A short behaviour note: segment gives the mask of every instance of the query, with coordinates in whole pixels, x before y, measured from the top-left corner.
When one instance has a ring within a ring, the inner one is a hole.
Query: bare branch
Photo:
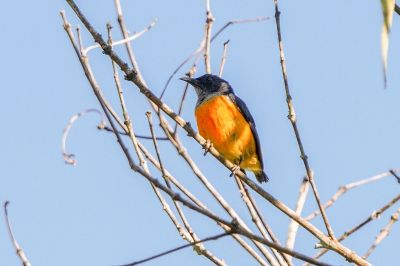
[[[182,112],[183,108],[183,106],[187,93],[189,87],[189,83],[185,83],[185,86],[184,91],[181,98],[178,111],[178,115],[180,116]],[[196,64],[193,64],[191,68],[186,74],[189,78],[193,78],[194,74],[195,74],[197,69],[196,68]],[[175,123],[174,131],[173,135],[175,135],[177,131],[178,126],[179,125]]]
[[[152,138],[151,136],[147,136],[143,135],[135,134],[135,137],[139,139],[152,140]],[[99,131],[100,130],[104,130],[108,132],[113,132],[112,128],[111,128],[107,126],[98,126]],[[156,140],[161,141],[166,141],[169,139],[165,137],[156,137]],[[120,131],[119,130],[119,134],[122,135],[128,136],[128,133]]]
[[[128,38],[129,34],[128,35],[128,30],[126,26],[124,17],[122,11],[120,0],[115,0],[115,4],[117,15],[118,21],[120,28],[122,34],[124,38]],[[143,78],[134,54],[132,46],[130,42],[126,42],[125,45],[127,52],[133,68],[136,72],[140,81],[146,84],[144,79]]]
[[[193,58],[196,57],[196,58],[204,51],[205,47],[204,42],[202,41],[199,47],[195,50],[178,65],[178,66],[172,73],[169,77],[160,95],[160,99],[162,99],[170,82],[177,72],[188,62]],[[210,41],[211,44],[218,36],[220,34],[226,29],[230,26],[236,24],[249,23],[260,22],[265,21],[269,19],[269,17],[259,17],[251,19],[247,19],[233,20],[228,22],[217,31],[212,37]]]
[[[170,181],[186,196],[194,203],[198,206],[205,209],[209,209],[189,191],[173,176],[165,169],[164,169],[167,176]],[[252,256],[261,264],[259,265],[267,265],[259,255],[238,235],[233,234],[232,237]],[[153,158],[153,157],[146,149],[146,148],[139,143],[140,147],[142,151],[146,157],[157,169],[161,170],[160,166],[157,160]],[[227,232],[230,230],[227,226],[221,223],[217,222],[217,224]]]
[[[134,34],[131,36],[124,37],[124,39],[114,42],[109,46],[117,46],[122,44],[126,44],[140,37],[145,33],[155,26],[157,19],[154,19],[146,28],[139,32]],[[99,48],[100,46],[99,44],[95,44],[95,45],[90,46],[85,49],[82,50],[82,54],[85,55],[90,51],[96,48]]]
[[[399,194],[382,207],[379,209],[372,212],[372,214],[360,223],[354,227],[343,233],[338,239],[339,243],[340,242],[344,240],[351,235],[372,221],[378,219],[382,213],[383,213],[397,202],[400,200],[400,194]],[[313,258],[317,259],[319,258],[329,251],[328,249],[324,249]]]
[[[306,177],[305,177],[302,182],[300,186],[298,199],[297,202],[295,211],[300,217],[308,194],[309,188],[309,183]],[[292,249],[294,248],[294,246],[299,225],[295,220],[290,220],[290,222],[288,230],[288,235],[286,243],[286,247]]]
[[[237,221],[237,223],[244,227],[245,229],[250,231],[244,222],[230,205],[226,201],[218,191],[214,187],[200,170],[196,164],[191,158],[184,148],[179,139],[177,135],[173,136],[171,130],[167,125],[164,120],[160,120],[160,124],[166,135],[169,137],[171,142],[177,150],[179,154],[186,162],[205,187],[211,194],[214,198],[233,219]],[[271,265],[276,265],[277,263],[270,253],[263,246],[256,242],[254,243]],[[258,261],[263,265],[266,263]]]
[[[285,59],[283,48],[283,43],[281,34],[280,23],[280,12],[278,6],[278,0],[274,0],[275,8],[275,16],[279,49],[282,74],[283,78],[286,95],[286,99],[289,113],[288,118],[292,125],[296,138],[301,155],[301,158],[304,164],[306,170],[308,181],[309,181],[314,194],[315,199],[317,203],[323,218],[329,236],[333,241],[335,238],[332,227],[329,223],[328,219],[323,206],[322,206],[318,191],[316,186],[311,168],[309,165],[308,158],[305,152],[297,125],[297,120],[293,102],[292,99],[289,88]]]
[[[13,233],[10,220],[8,214],[8,210],[7,208],[10,202],[8,201],[7,200],[4,204],[4,213],[7,227],[10,238],[12,242],[17,255],[21,261],[23,266],[31,266],[31,264],[21,247],[19,245]]]
[[[395,175],[395,171],[399,171],[398,170],[394,169],[387,172],[381,173],[377,175],[364,179],[354,182],[348,184],[344,186],[339,187],[336,193],[324,204],[324,208],[326,209],[332,206],[338,199],[340,197],[348,191],[350,190],[358,187],[364,185],[383,179],[385,177],[393,175],[393,172]],[[311,220],[321,213],[318,209],[304,218],[307,220]]]
[[[61,140],[61,147],[62,155],[64,159],[65,163],[75,166],[77,164],[77,160],[75,159],[75,155],[67,152],[66,145],[69,134],[70,131],[75,121],[76,121],[81,117],[89,113],[96,113],[100,115],[101,116],[101,120],[98,126],[99,127],[104,127],[105,125],[105,119],[103,115],[99,110],[92,108],[91,109],[87,109],[78,113],[73,115],[69,120],[63,131],[62,137]]]
[[[210,0],[206,0],[206,20],[204,41],[205,47],[205,52],[204,54],[206,74],[211,74],[211,67],[210,50],[211,36],[212,26],[215,19],[213,16],[211,11]]]
[[[231,40],[226,40],[228,41],[224,42],[223,51],[223,55],[222,55],[220,67],[219,72],[219,77],[222,77],[223,72],[225,64],[227,53],[227,48],[230,41]]]
[[[196,245],[202,243],[213,240],[216,240],[231,234],[229,232],[225,232],[214,236],[205,238],[201,240],[195,241],[191,243],[183,245],[158,254],[139,261],[134,262],[129,264],[119,265],[122,266],[133,266],[141,264],[158,258],[173,253],[182,249]]]
[[[111,58],[121,69],[125,74],[126,79],[133,82],[145,96],[161,109],[166,114],[176,122],[193,138],[202,146],[206,148],[207,142],[200,135],[196,133],[190,125],[174,112],[164,103],[138,79],[136,71],[132,69],[115,53],[109,47],[98,32],[93,27],[82,13],[73,0],[66,0],[81,21],[85,26],[96,42],[100,44],[105,54]],[[332,249],[350,261],[357,263],[360,265],[368,265],[368,263],[352,251],[327,237],[315,227],[294,213],[295,212],[275,198],[251,180],[243,173],[238,173],[239,177],[256,192],[290,217],[298,222],[302,226]],[[211,147],[208,151],[229,169],[233,168],[233,164],[229,161],[223,158],[215,148]],[[130,164],[133,170],[137,170],[141,173],[137,168]],[[119,132],[114,131],[116,135]]]
[[[395,222],[397,222],[399,218],[400,212],[400,207],[391,217],[389,223],[382,229],[381,229],[379,234],[376,238],[374,242],[363,257],[365,258],[365,259],[369,257],[376,248],[389,234],[391,229]]]
[[[173,200],[176,209],[185,227],[191,238],[186,238],[187,242],[193,243],[197,242],[199,243],[194,245],[196,251],[201,254],[205,256],[217,265],[226,265],[223,260],[217,258],[209,251],[205,248],[200,240],[194,232],[187,219],[180,205],[177,201]],[[155,148],[158,161],[159,165],[161,169],[162,176],[164,179],[167,187],[171,190],[171,185],[163,165],[158,145],[156,140],[155,135],[154,129],[151,117],[151,112],[146,112],[146,116],[148,120],[149,126],[153,140],[153,143]]]
[[[266,224],[263,220],[262,217],[255,207],[255,203],[251,196],[249,192],[241,180],[236,176],[235,177],[235,178],[239,191],[244,202],[248,209],[253,222],[254,222],[262,236],[266,239],[272,239],[267,235]],[[283,261],[284,254],[279,254],[276,250],[272,249],[271,250],[274,256],[277,260],[280,266],[281,265],[286,265],[285,261]],[[273,242],[279,244],[279,242],[275,239],[273,239]]]

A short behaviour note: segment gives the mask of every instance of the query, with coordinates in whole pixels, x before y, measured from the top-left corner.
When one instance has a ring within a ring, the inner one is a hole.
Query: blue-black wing
[[[260,162],[261,167],[263,170],[263,161],[261,147],[258,134],[257,132],[255,123],[253,118],[251,114],[243,100],[242,100],[234,94],[230,92],[229,96],[230,98],[238,107],[240,111],[246,120],[249,124],[255,141],[256,147],[256,153]]]

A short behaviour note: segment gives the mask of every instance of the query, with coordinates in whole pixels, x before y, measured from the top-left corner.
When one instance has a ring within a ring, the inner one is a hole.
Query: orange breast
[[[223,95],[213,97],[196,108],[195,114],[200,135],[204,138],[210,140],[215,148],[227,159],[236,164],[240,163],[240,167],[254,171],[258,171],[262,170],[257,155],[255,141],[250,127],[248,123],[240,112],[239,108],[232,102],[228,96]]]

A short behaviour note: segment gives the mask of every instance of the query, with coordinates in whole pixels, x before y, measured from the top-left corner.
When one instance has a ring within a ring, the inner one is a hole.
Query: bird
[[[239,169],[243,171],[248,170],[252,171],[259,182],[268,182],[269,178],[264,171],[264,167],[260,142],[253,117],[243,100],[236,96],[232,87],[227,81],[215,75],[210,74],[206,74],[197,78],[184,77],[180,78],[194,87],[197,95],[197,102],[195,106],[195,116],[199,133],[208,143],[209,147],[213,146],[221,155],[224,158],[236,165],[231,169],[234,175]]]

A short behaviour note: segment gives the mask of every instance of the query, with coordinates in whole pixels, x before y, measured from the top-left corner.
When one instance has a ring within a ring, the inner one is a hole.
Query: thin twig
[[[131,42],[126,42],[125,45],[127,52],[133,68],[136,72],[140,81],[145,84],[146,84],[145,80],[143,78],[139,67],[135,56],[133,50]],[[120,2],[120,0],[115,0],[115,4],[117,15],[117,17],[121,32],[124,38],[126,38],[129,36],[127,27],[126,26],[124,17],[122,12],[122,8]]]
[[[166,136],[170,138],[170,141],[176,149],[181,157],[182,157],[202,183],[211,194],[214,198],[223,208],[229,215],[245,228],[250,231],[250,230],[244,222],[230,205],[226,201],[219,192],[218,192],[201,171],[184,148],[179,139],[177,135],[173,136],[170,128],[166,125],[165,121],[161,120],[160,124]],[[271,265],[276,265],[277,263],[270,253],[263,246],[256,242],[254,243]]]
[[[397,169],[392,169],[392,170],[375,175],[371,177],[354,182],[348,184],[343,186],[340,186],[337,191],[324,205],[324,209],[326,209],[332,206],[338,199],[340,197],[348,191],[355,188],[380,180],[386,177],[391,175],[395,176],[396,175],[395,171],[400,171]],[[315,210],[315,211],[304,218],[307,220],[311,220],[321,213],[320,212],[319,210]]]
[[[271,239],[268,235],[265,227],[266,223],[265,222],[261,222],[262,218],[259,212],[257,211],[256,210],[255,206],[255,202],[253,201],[249,192],[245,186],[242,180],[236,176],[235,177],[235,178],[239,191],[244,202],[248,209],[253,222],[257,227],[262,236],[266,239]],[[276,250],[272,249],[271,250],[274,256],[277,260],[280,266],[281,265],[286,265],[285,261],[281,258],[285,255],[279,254]],[[274,243],[278,242],[273,240]]]
[[[4,213],[7,227],[9,235],[17,255],[21,261],[23,266],[31,266],[31,264],[23,250],[19,245],[13,233],[10,220],[8,214],[8,210],[7,208],[10,202],[8,201],[7,200],[4,204]]]
[[[184,59],[172,73],[167,80],[166,84],[165,84],[161,94],[160,95],[160,99],[162,99],[170,82],[177,72],[188,62],[194,57],[196,57],[204,51],[205,47],[204,42],[202,41],[197,49],[192,52],[189,56]],[[217,31],[212,37],[210,41],[212,43],[218,36],[220,34],[226,29],[230,26],[236,24],[247,23],[260,22],[265,21],[269,19],[269,17],[258,17],[256,18],[251,19],[247,19],[233,20],[228,22]]]
[[[400,194],[399,194],[382,207],[379,209],[372,212],[373,213],[360,223],[354,227],[343,233],[338,239],[339,243],[340,242],[344,240],[351,235],[372,221],[378,219],[381,215],[383,213],[400,200]],[[319,259],[321,257],[330,250],[328,249],[324,249],[316,255],[314,257],[315,259]]]
[[[141,139],[152,140],[152,137],[150,136],[135,134],[135,137],[139,139]],[[113,131],[110,127],[106,126],[98,126],[99,131],[100,130],[104,130],[108,132],[113,132]],[[164,137],[156,137],[156,140],[161,141],[168,141],[168,138]],[[128,136],[128,133],[121,131],[119,131],[119,134]]]
[[[69,119],[68,123],[64,128],[61,140],[61,149],[63,158],[65,162],[66,163],[74,166],[77,164],[77,160],[75,159],[75,155],[71,153],[68,153],[66,148],[68,136],[71,129],[75,121],[76,121],[81,117],[89,113],[96,113],[100,115],[101,116],[101,120],[98,126],[99,127],[105,127],[105,119],[103,115],[99,110],[92,108],[91,109],[87,109],[75,114]]]
[[[153,144],[155,148],[157,157],[161,170],[162,176],[165,181],[167,187],[171,190],[171,185],[162,162],[160,153],[158,145],[155,136],[154,128],[151,117],[151,112],[146,112],[146,116],[148,120],[149,126],[151,133],[152,138],[153,136]],[[191,243],[201,241],[194,232],[187,219],[180,205],[177,201],[173,200],[176,209],[188,233],[190,234],[191,238],[185,240]],[[206,250],[202,243],[200,242],[198,244],[194,245],[197,252],[204,255],[212,261],[217,265],[225,265],[224,261],[219,259],[212,255],[210,251]]]
[[[112,51],[99,33],[94,29],[90,23],[82,13],[73,0],[66,0],[67,2],[80,20],[85,26],[96,42],[100,44],[103,50],[105,55],[109,56],[121,69],[125,74],[126,79],[134,83],[143,94],[156,105],[166,114],[182,127],[186,131],[190,137],[194,138],[203,148],[207,147],[207,141],[197,133],[196,133],[189,123],[184,120],[179,116],[167,105],[162,101],[138,79],[137,72],[129,67],[117,54]],[[241,179],[262,197],[271,203],[285,214],[299,222],[299,224],[336,252],[352,262],[357,263],[360,265],[369,265],[368,263],[355,253],[339,243],[333,241],[314,226],[297,215],[289,208],[271,195],[250,179],[244,174],[239,172],[238,174]],[[215,148],[211,147],[208,151],[226,167],[231,170],[234,165],[230,161],[223,158]],[[136,171],[136,167],[131,167]],[[118,134],[118,132],[113,133]]]
[[[212,26],[215,19],[212,14],[211,9],[210,0],[206,0],[206,15],[205,34],[204,39],[205,49],[204,56],[206,73],[211,75],[211,59],[210,55],[211,37]]]
[[[400,207],[391,217],[389,222],[384,228],[380,230],[380,232],[376,238],[374,242],[363,257],[363,258],[367,259],[381,242],[388,236],[394,223],[398,221],[400,213]]]
[[[199,207],[181,197],[181,196],[162,184],[147,171],[143,168],[134,162],[127,148],[121,138],[109,112],[105,106],[105,103],[98,90],[93,90],[110,124],[117,139],[117,141],[125,155],[132,170],[139,173],[155,186],[163,191],[173,199],[179,201],[189,208],[206,216],[215,221],[219,222],[228,226],[233,234],[241,234],[255,241],[271,247],[307,262],[317,265],[330,265],[325,263],[319,262],[309,257],[299,253],[280,246],[272,242],[253,234],[239,224],[234,220],[231,222],[225,220],[213,214],[207,210]],[[87,76],[91,78],[90,71],[83,60],[85,58],[80,56],[78,50],[74,43],[72,43]],[[68,28],[69,23],[66,21],[65,14],[62,14],[65,23],[64,27]],[[75,7],[77,11],[78,9],[72,0],[68,0],[68,3]],[[96,85],[94,80],[90,78],[91,85]]]
[[[309,188],[309,183],[306,177],[305,177],[302,182],[299,189],[299,194],[295,210],[296,214],[301,215],[308,194]],[[290,223],[288,229],[288,234],[286,243],[286,247],[292,249],[294,248],[294,246],[299,225],[296,221],[290,219]]]
[[[125,121],[126,129],[134,147],[139,160],[140,166],[149,176],[150,173],[146,163],[138,146],[139,144],[134,134],[132,122],[129,117],[123,96],[122,88],[114,65],[114,75],[117,89]],[[106,115],[112,127],[113,131],[117,131],[114,125],[110,115],[112,115],[111,108],[107,107],[105,100],[102,95],[100,88],[95,79],[93,73],[89,64],[88,57],[80,53],[77,53],[79,59],[86,75],[95,95],[98,99],[103,109],[109,111]],[[179,223],[168,204],[161,194],[158,188],[154,184],[150,182],[151,185],[164,210],[170,219],[174,224],[180,235],[185,239],[191,239],[190,235]],[[200,248],[198,251],[217,265],[225,265],[223,261],[220,260],[206,250]],[[62,14],[64,22],[64,27],[68,35],[71,35],[70,26],[65,17],[65,14]],[[73,41],[73,37],[70,36],[71,43],[77,52],[78,49]],[[109,36],[109,42],[112,42],[111,37],[111,27],[108,26]]]
[[[230,41],[231,40],[226,40],[228,41],[224,42],[223,47],[223,54],[221,60],[219,72],[219,77],[222,77],[223,72],[226,60],[227,54],[227,48]]]
[[[391,173],[389,174],[392,174],[396,179],[399,184],[400,182],[400,177],[396,172],[396,170],[392,169],[388,171]]]
[[[399,5],[395,4],[395,11],[399,16],[400,14],[400,9]]]
[[[178,180],[165,169],[164,169],[168,179],[186,196],[194,203],[198,206],[205,209],[209,209],[199,200],[186,188],[181,184],[180,184]],[[239,235],[233,234],[232,236],[245,250],[249,252],[249,254],[255,258],[260,265],[266,265],[263,261],[263,260]],[[157,160],[148,152],[146,148],[139,143],[139,145],[142,151],[146,157],[157,169],[161,170],[160,166]],[[230,230],[227,226],[221,223],[217,222],[217,224],[227,232]]]
[[[98,84],[95,85],[98,87],[98,91],[103,99],[105,104],[105,106],[121,128],[126,132],[128,132],[128,129],[111,105],[107,100],[103,94]],[[84,49],[82,37],[79,28],[77,28],[77,33],[78,39],[79,49],[75,48],[76,53],[79,57],[83,57],[84,60],[87,60],[87,54],[84,53]],[[74,36],[73,35],[72,30],[69,34],[71,27],[69,24],[64,24],[64,28],[68,34],[69,37],[71,42],[75,44]],[[103,127],[102,126],[101,124],[98,128],[99,128]],[[110,46],[111,50],[112,46]],[[63,12],[62,15],[63,17]]]
[[[145,85],[146,85],[145,81],[142,76],[140,72],[139,68],[130,43],[126,43],[126,48],[130,59],[137,76],[138,80]],[[123,35],[127,37],[127,31],[122,13],[122,9],[119,0],[115,0],[115,3],[118,16],[118,21]],[[260,262],[260,258],[259,257],[251,248],[251,247],[238,236],[234,234],[233,238],[239,242],[242,246]],[[191,70],[193,70],[192,75],[193,76],[196,69],[196,67],[195,69],[197,63],[196,63],[192,66]],[[183,94],[182,99],[180,106],[180,111],[185,97]],[[156,105],[150,101],[150,103],[154,110]],[[227,230],[226,226],[223,226],[224,230]],[[156,113],[160,116],[162,115],[158,112]],[[185,91],[186,93],[187,91],[187,86]],[[183,188],[182,186],[181,189]]]
[[[125,119],[124,123],[127,127],[130,138],[143,168],[147,173],[150,173],[141,152],[139,148],[138,142],[133,131],[133,127],[131,119],[129,117],[127,109],[123,95],[122,87],[119,78],[118,72],[115,63],[112,61],[113,70],[115,82],[117,89],[120,101],[121,106],[123,111],[123,115]],[[175,206],[187,231],[183,229],[171,211],[169,206],[163,198],[158,189],[152,184],[151,185],[156,195],[159,199],[163,207],[167,214],[178,230],[178,231],[182,237],[191,243],[198,239],[192,230],[187,221],[178,203],[174,201]],[[222,266],[226,264],[221,260],[216,257],[207,250],[200,244],[195,246],[197,251],[202,254],[216,264]],[[151,134],[154,144],[156,148],[162,174],[167,184],[167,188],[171,188],[165,176],[164,170],[158,150],[158,146],[156,140],[151,120],[149,115],[147,115],[150,124]],[[111,32],[111,28],[108,24],[109,42],[112,45]]]
[[[185,83],[185,86],[184,91],[181,98],[178,110],[178,115],[180,116],[182,112],[183,108],[183,105],[186,98],[187,92],[189,87],[189,83]],[[189,71],[185,74],[190,78],[194,78],[193,77],[197,70],[196,68],[196,64],[193,64]],[[177,131],[178,126],[175,122],[174,131],[173,135],[175,135]]]
[[[230,234],[229,232],[225,232],[214,236],[208,237],[201,240],[195,241],[191,243],[183,245],[158,254],[138,261],[127,264],[121,265],[119,266],[133,266],[137,265],[156,259],[183,249],[189,247],[202,243],[213,240],[217,240]]]
[[[328,232],[329,237],[333,240],[335,240],[335,238],[332,227],[329,223],[328,219],[323,206],[320,199],[318,191],[316,186],[311,168],[309,165],[308,158],[305,152],[297,125],[297,120],[293,102],[290,93],[287,75],[287,73],[284,52],[283,47],[283,43],[281,34],[280,21],[280,12],[278,6],[278,0],[274,0],[275,10],[275,16],[277,32],[278,42],[280,57],[281,67],[285,90],[286,95],[286,99],[289,113],[288,118],[292,125],[296,138],[301,155],[301,158],[304,164],[306,170],[307,176],[314,194],[315,199],[322,215],[325,226]]]
[[[129,43],[134,40],[139,38],[140,37],[145,33],[151,29],[156,24],[157,20],[158,19],[154,19],[146,28],[141,31],[136,33],[131,36],[124,37],[124,39],[111,43],[110,46],[117,46],[123,44]],[[82,54],[86,56],[88,52],[96,48],[100,48],[100,46],[99,44],[95,44],[95,45],[90,46],[85,49],[82,50]]]

